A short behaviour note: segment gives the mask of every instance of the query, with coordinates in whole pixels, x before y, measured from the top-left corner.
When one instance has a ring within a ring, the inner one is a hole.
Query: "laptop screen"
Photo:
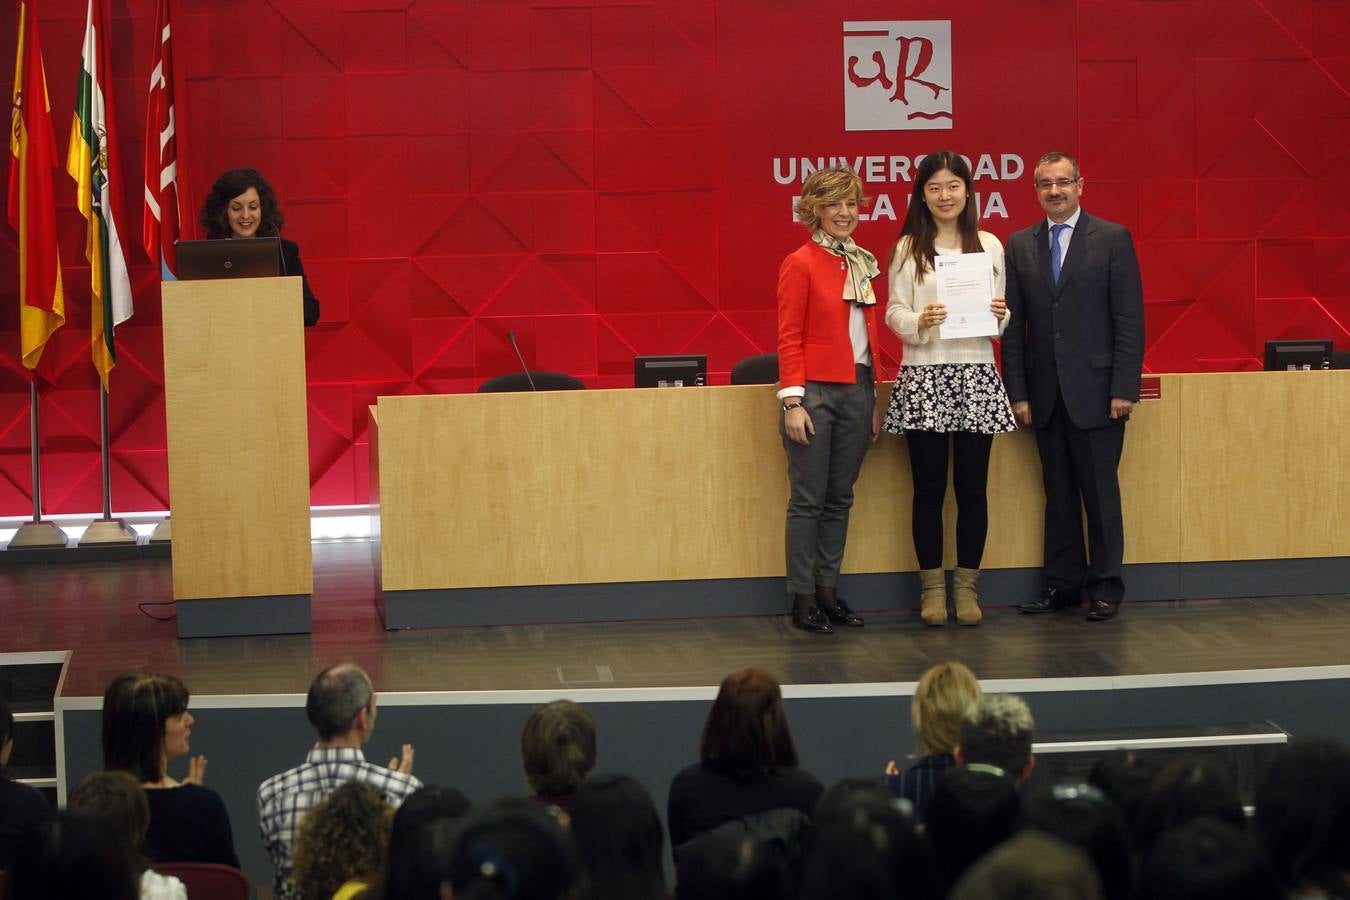
[[[279,237],[179,241],[175,243],[178,265],[178,279],[191,280],[227,278],[266,277],[283,275],[284,271]]]

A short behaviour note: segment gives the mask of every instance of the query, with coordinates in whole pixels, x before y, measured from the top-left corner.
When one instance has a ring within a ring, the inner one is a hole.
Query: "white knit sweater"
[[[987,337],[940,339],[938,326],[919,330],[919,316],[926,305],[938,302],[936,284],[930,272],[916,283],[914,264],[908,253],[908,238],[901,238],[888,271],[889,297],[885,317],[886,325],[906,344],[902,362],[906,366],[964,363],[994,363],[992,340]],[[1006,280],[1003,246],[994,235],[980,230],[978,236],[985,251],[993,258],[995,296],[1004,296]],[[960,249],[938,248],[938,255],[960,254]],[[1007,314],[999,325],[999,335],[1003,333],[1008,321]]]

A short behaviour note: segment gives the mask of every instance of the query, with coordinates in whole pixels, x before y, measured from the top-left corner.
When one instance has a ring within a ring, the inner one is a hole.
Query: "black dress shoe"
[[[1091,603],[1086,617],[1088,621],[1105,621],[1114,618],[1117,614],[1119,606],[1119,602],[1113,603],[1109,601],[1098,599]]]
[[[856,615],[842,598],[834,597],[834,605],[828,605],[817,599],[817,606],[831,622],[837,625],[856,627],[864,626],[865,622],[860,616]]]
[[[815,606],[805,608],[795,607],[792,613],[792,622],[798,628],[805,631],[822,634],[832,634],[833,630],[824,612]]]
[[[1068,608],[1075,608],[1080,604],[1077,597],[1060,588],[1054,586],[1050,586],[1045,588],[1039,598],[1020,604],[1017,608],[1019,612],[1036,614],[1037,613],[1046,613]]]

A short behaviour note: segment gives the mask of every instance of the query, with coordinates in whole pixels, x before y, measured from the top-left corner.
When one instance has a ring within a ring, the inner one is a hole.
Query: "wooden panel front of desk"
[[[774,392],[768,385],[712,388],[384,397],[372,413],[372,444],[378,443],[379,555],[383,590],[404,590],[781,577],[787,486]],[[1121,470],[1129,563],[1168,563],[1350,555],[1350,493],[1336,426],[1350,418],[1350,372],[1236,373],[1162,376],[1162,399],[1141,404],[1130,420]],[[906,572],[917,568],[910,533],[911,476],[904,440],[884,434],[869,452],[857,488],[844,571],[850,573]],[[1024,431],[995,439],[989,477],[989,533],[984,568],[1039,568],[1041,561],[1043,495],[1034,435]],[[948,497],[948,565],[954,564],[954,505]],[[1266,407],[1237,416],[1236,409],[1255,399]],[[1280,522],[1279,539],[1272,542],[1263,523]]]
[[[173,597],[180,600],[309,595],[312,591],[306,403],[300,278],[278,278],[164,282],[163,289],[164,362],[173,559]]]

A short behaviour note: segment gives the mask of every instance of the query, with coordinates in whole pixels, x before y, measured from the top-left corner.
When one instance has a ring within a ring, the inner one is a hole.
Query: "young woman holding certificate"
[[[990,336],[1002,333],[1009,316],[1003,296],[1005,280],[1003,247],[995,236],[979,230],[970,167],[956,152],[942,150],[929,154],[918,167],[908,211],[888,268],[889,294],[885,323],[905,344],[903,363],[884,421],[884,431],[906,436],[914,484],[912,529],[922,584],[921,618],[929,625],[941,626],[948,620],[943,552],[942,506],[946,495],[949,447],[954,461],[954,486],[957,502],[957,566],[952,574],[957,623],[977,626],[982,618],[976,586],[987,532],[986,482],[993,435],[1017,428],[995,364]],[[969,311],[972,293],[989,284],[988,317],[964,312],[958,322],[950,318],[948,302]],[[984,260],[963,260],[948,273],[937,260],[961,254],[979,254]]]

